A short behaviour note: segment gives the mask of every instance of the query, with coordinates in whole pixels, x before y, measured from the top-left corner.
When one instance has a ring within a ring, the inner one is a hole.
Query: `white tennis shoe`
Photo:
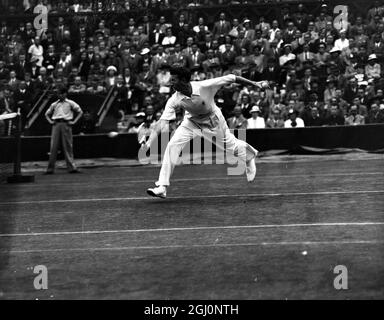
[[[166,187],[164,186],[159,186],[155,188],[151,188],[147,189],[147,194],[154,197],[157,197],[165,199],[166,197]]]
[[[255,162],[256,156],[250,160],[246,162],[246,173],[247,181],[249,182],[253,182],[255,178],[257,170],[256,168],[256,164]]]

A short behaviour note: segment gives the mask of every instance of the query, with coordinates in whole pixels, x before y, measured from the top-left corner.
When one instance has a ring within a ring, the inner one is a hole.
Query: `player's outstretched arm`
[[[150,148],[153,142],[161,132],[164,132],[169,130],[169,121],[167,120],[161,119],[156,122],[156,123],[147,141],[143,140],[139,143],[141,143],[141,148],[145,150],[151,149]]]
[[[247,85],[256,86],[260,88],[268,88],[269,86],[269,85],[268,81],[260,81],[258,82],[249,80],[245,78],[240,76],[236,76],[236,83]]]

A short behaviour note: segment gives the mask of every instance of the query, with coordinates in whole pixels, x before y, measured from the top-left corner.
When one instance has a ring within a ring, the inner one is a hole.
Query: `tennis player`
[[[181,152],[185,145],[196,136],[196,132],[199,132],[202,137],[206,138],[215,136],[217,146],[225,146],[225,150],[230,152],[238,157],[246,163],[246,175],[249,182],[254,180],[256,173],[256,166],[255,161],[258,151],[245,142],[236,138],[230,131],[220,109],[215,105],[214,96],[221,87],[232,83],[236,83],[264,88],[268,86],[268,82],[264,81],[256,82],[231,74],[220,77],[202,81],[190,81],[191,75],[189,70],[180,66],[173,66],[170,71],[171,75],[171,84],[176,91],[169,99],[166,104],[165,109],[161,117],[156,124],[150,136],[147,141],[142,143],[142,152],[146,152],[150,148],[152,143],[161,132],[168,131],[170,121],[176,119],[176,110],[182,107],[185,111],[185,115],[183,121],[174,133],[166,148],[158,180],[155,188],[148,188],[147,193],[154,197],[166,198],[167,192],[167,188],[170,184],[170,179]]]

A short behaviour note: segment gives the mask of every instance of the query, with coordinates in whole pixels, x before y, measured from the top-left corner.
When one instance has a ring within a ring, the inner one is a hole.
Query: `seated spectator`
[[[157,48],[157,52],[156,54],[152,56],[151,64],[151,68],[150,68],[152,72],[157,72],[158,69],[161,65],[166,64],[169,57],[169,55],[164,51],[164,47],[162,46],[158,46]],[[142,66],[145,64],[143,62]],[[142,67],[141,69],[140,71],[142,71]]]
[[[202,63],[202,67],[205,73],[212,72],[212,69],[220,66],[220,61],[218,57],[215,54],[213,50],[214,49],[208,49],[206,58]]]
[[[141,126],[144,123],[146,116],[144,112],[140,112],[135,115],[135,121],[128,130],[128,133],[138,133]]]
[[[280,66],[284,66],[288,61],[294,60],[296,59],[296,55],[291,52],[292,47],[290,44],[286,44],[285,46],[284,44],[284,53],[283,55],[279,57],[279,62]]]
[[[114,49],[110,49],[107,57],[104,62],[106,66],[113,66],[117,69],[116,73],[118,73],[122,72],[123,67],[123,63],[121,59],[116,54],[116,50]]]
[[[377,58],[378,58],[379,62],[383,63],[384,61],[384,38],[379,34],[381,33],[376,33],[374,36],[372,41],[368,43],[368,50],[369,54],[376,54]]]
[[[237,56],[235,59],[235,64],[233,72],[237,73],[237,74],[247,78],[249,78],[249,74],[251,65],[253,63],[252,58],[252,57],[248,55],[248,52],[246,48],[241,48],[241,55]]]
[[[163,94],[166,93],[170,93],[170,83],[171,77],[169,69],[169,66],[166,64],[164,64],[160,66],[159,71],[156,76],[157,81],[157,85],[159,85],[159,92]]]
[[[236,53],[232,50],[232,44],[228,43],[226,44],[225,45],[225,51],[222,53],[220,53],[220,58],[221,66],[224,71],[227,70],[232,70],[233,66],[234,66],[236,57]]]
[[[250,57],[251,62],[250,63],[250,78],[256,81],[261,81],[262,79],[264,80],[263,76],[262,76],[267,63],[265,55],[261,53],[261,47],[257,45],[253,47],[253,53]],[[266,72],[268,73],[272,73],[275,71],[270,69]],[[268,61],[273,61],[273,70],[275,67],[275,62],[274,60],[270,60]],[[268,67],[270,67],[270,64],[268,64]],[[267,77],[270,75],[264,75]],[[273,75],[271,80],[273,81]]]
[[[361,102],[366,102],[365,95],[364,91],[363,90],[363,95],[359,97],[359,96],[353,99],[353,105],[356,105],[358,110],[359,110],[359,114],[364,116],[364,118],[367,114],[367,106]],[[361,90],[363,89],[358,89]]]
[[[220,44],[218,49],[220,50],[218,51],[222,53],[226,51],[226,47],[228,43],[229,44],[231,45],[230,50],[236,53],[236,49],[233,43],[232,38],[228,35],[227,34],[224,38],[224,41],[221,41],[219,42]]]
[[[379,79],[381,76],[381,67],[378,61],[376,54],[370,54],[368,58],[368,63],[365,67],[365,74],[368,80],[369,79]]]
[[[376,102],[371,105],[371,109],[369,111],[365,121],[367,124],[384,123],[384,110],[380,110],[379,106]]]
[[[240,106],[236,106],[233,111],[234,116],[228,119],[227,121],[229,129],[246,129],[247,127],[247,119],[242,115],[242,111]]]
[[[167,28],[166,31],[166,33],[161,43],[165,48],[174,46],[176,42],[176,35],[175,37],[172,33],[172,28]]]
[[[284,127],[287,128],[296,128],[305,127],[304,122],[299,116],[298,118],[298,113],[296,110],[290,109],[288,113],[289,119],[286,120],[284,124]]]
[[[105,86],[107,90],[111,89],[109,88],[115,85],[116,83],[117,72],[117,68],[115,66],[111,65],[107,67],[106,71]]]
[[[67,53],[63,52],[59,54],[61,55],[60,56],[55,68],[56,70],[59,68],[63,69],[65,75],[67,76],[70,74],[72,67],[72,63],[67,61],[66,54]]]
[[[121,117],[117,123],[117,129],[118,133],[127,133],[130,125],[131,123],[131,121],[127,115],[126,117],[123,113],[121,116]]]
[[[251,21],[250,20],[246,18],[243,22],[243,25],[245,33],[245,38],[249,40],[251,43],[254,40],[255,36],[255,30],[251,28],[251,24],[250,26]],[[240,36],[240,31],[239,34]]]
[[[254,105],[251,102],[250,95],[248,94],[242,94],[240,98],[240,100],[239,105],[242,111],[243,116],[248,119],[249,118],[251,117],[251,113],[250,112]]]
[[[269,118],[267,119],[266,123],[266,127],[269,128],[284,128],[285,125],[283,120],[281,111],[277,108],[276,108],[272,110],[272,111]]]
[[[307,62],[314,63],[314,62],[316,59],[316,55],[312,52],[310,51],[310,47],[308,43],[305,43],[303,46],[303,52],[297,55],[297,59],[299,62],[299,63],[303,64]]]
[[[200,51],[197,44],[195,43],[193,43],[191,47],[192,52],[188,55],[187,56],[187,67],[190,69],[199,69],[201,66],[202,68],[202,63],[205,59],[205,55],[202,53]]]
[[[335,41],[334,46],[336,48],[341,51],[345,50],[345,49],[349,48],[349,41],[346,37],[346,31],[345,29],[341,29],[339,33],[340,38]]]
[[[202,26],[205,31],[208,31],[208,27],[206,26],[204,22],[204,18],[203,17],[199,17],[198,20],[198,24],[191,29],[196,33],[198,33],[200,30]]]
[[[250,109],[251,116],[252,117],[247,120],[247,129],[256,129],[265,128],[265,122],[264,118],[259,116],[260,114],[260,110],[258,106],[253,106],[251,110]]]
[[[48,71],[45,67],[41,67],[39,70],[39,74],[35,82],[35,89],[39,91],[39,92],[48,89],[52,82],[52,78],[49,76]]]
[[[245,35],[246,30],[241,30],[240,29],[238,38],[234,41],[234,48],[237,54],[240,55],[241,53],[241,49],[244,48],[249,52],[251,48],[251,40],[247,39]]]
[[[317,126],[322,126],[323,124],[323,120],[319,113],[319,112],[318,108],[314,107],[312,107],[310,111],[310,114],[305,117],[305,125],[306,127]]]
[[[352,105],[350,109],[350,115],[345,118],[345,124],[348,125],[361,125],[365,124],[365,117],[359,114],[359,110],[357,105]]]
[[[7,84],[9,89],[13,92],[14,92],[18,89],[19,83],[20,82],[17,78],[16,76],[16,72],[12,70],[9,74],[9,80]]]
[[[74,82],[74,84],[69,87],[68,93],[73,93],[77,94],[80,93],[84,93],[86,91],[86,87],[85,84],[83,84],[80,76],[76,76]]]
[[[332,77],[328,77],[327,81],[326,82],[327,87],[326,88],[324,91],[324,103],[329,104],[330,100],[335,97],[336,97],[336,80]]]
[[[344,125],[345,121],[345,119],[342,115],[342,112],[340,111],[338,106],[337,103],[333,103],[330,108],[329,115],[328,114],[324,120],[324,125],[333,126],[340,125]]]
[[[88,82],[88,86],[86,90],[88,93],[97,94],[102,94],[106,93],[106,89],[102,84],[102,83],[98,77],[99,76],[94,75],[94,76],[89,77]]]
[[[215,39],[217,39],[226,35],[231,31],[231,26],[230,22],[226,20],[226,18],[225,13],[221,12],[219,16],[219,21],[215,22],[214,25],[212,32],[214,36]]]
[[[40,67],[38,66],[37,65],[38,58],[34,57],[32,58],[31,58],[30,62],[27,66],[26,71],[30,74],[33,79],[38,79],[36,78],[40,75],[39,74]]]
[[[88,58],[87,56],[87,52],[83,51],[80,56],[80,60],[75,64],[78,69],[79,76],[81,76],[84,81],[87,81],[91,67],[91,62]]]

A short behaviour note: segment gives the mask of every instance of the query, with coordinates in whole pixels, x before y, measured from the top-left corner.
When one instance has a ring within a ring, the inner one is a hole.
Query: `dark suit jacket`
[[[21,63],[17,63],[14,65],[14,69],[16,73],[16,77],[21,80],[24,79],[25,74],[27,65],[27,62],[24,62],[24,65],[19,64]]]
[[[130,68],[132,72],[138,73],[140,68],[140,64],[141,58],[139,54],[135,54],[134,57],[130,57],[132,56],[130,55],[124,58],[124,66]]]
[[[275,66],[272,72],[271,70],[270,72],[269,67],[264,68],[263,72],[262,73],[262,77],[261,77],[263,80],[272,81],[279,84],[281,79],[280,74],[281,73],[280,68]]]
[[[31,65],[32,64],[28,64],[27,68],[26,66],[26,71],[30,73],[32,78],[34,79],[38,79],[36,78],[38,77],[40,68],[38,67],[37,66],[34,72]]]
[[[50,64],[51,65],[55,68],[56,65],[58,61],[58,58],[56,54],[52,55],[54,56],[45,55],[44,57],[43,66],[47,68]]]
[[[33,98],[32,93],[27,90],[23,93],[19,90],[17,90],[14,94],[13,96],[14,98],[16,108],[20,108],[23,115],[26,116],[31,109],[31,106]]]
[[[205,55],[200,52],[197,54],[197,58],[196,65],[193,60],[193,55],[188,55],[187,58],[187,67],[190,68],[190,69],[198,66],[199,68],[202,64],[202,63],[205,59]]]
[[[161,44],[164,37],[164,34],[163,33],[159,33],[158,41],[156,43],[156,36],[155,32],[151,32],[149,35],[149,44],[151,45],[155,44],[159,44],[159,45]]]
[[[231,51],[227,52],[221,53],[219,58],[221,64],[224,69],[228,69],[229,68],[235,64],[236,53],[234,51]]]
[[[239,56],[241,53],[241,49],[243,48],[247,49],[248,54],[250,54],[251,41],[247,38],[243,38],[245,39],[239,39],[235,40],[234,45],[236,52]]]
[[[206,53],[207,50],[212,48],[212,42],[206,42],[202,43],[199,43],[199,48],[202,53]]]
[[[88,79],[89,71],[90,73],[91,63],[87,56],[87,58],[84,60],[80,60],[77,64],[78,71],[80,76],[86,80]]]
[[[216,21],[213,28],[213,35],[215,35],[217,37],[221,35],[224,35],[229,33],[231,29],[231,27],[230,22],[226,21],[225,20],[223,26],[222,26],[220,21]]]
[[[375,43],[374,41],[370,41],[368,44],[368,53],[371,54],[376,54],[381,63],[384,59],[384,41],[382,40],[381,39],[379,46],[380,47],[376,47]]]

